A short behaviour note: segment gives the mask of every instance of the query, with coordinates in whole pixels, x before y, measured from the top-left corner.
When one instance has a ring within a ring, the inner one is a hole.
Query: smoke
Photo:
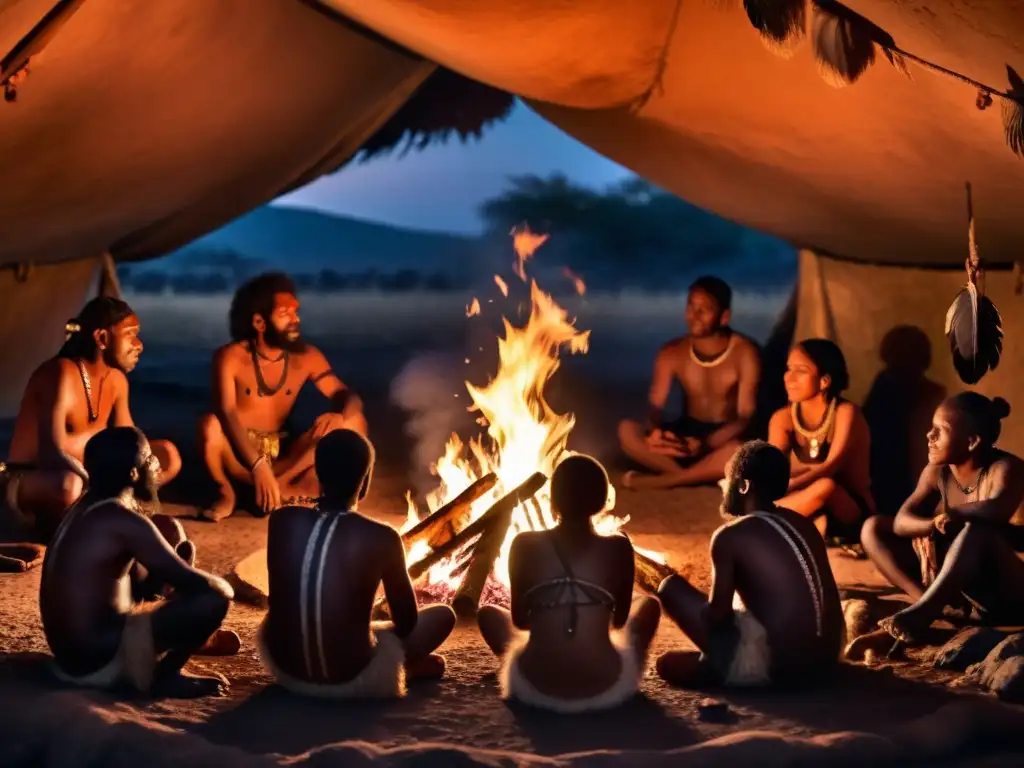
[[[421,495],[436,487],[438,479],[430,473],[430,467],[443,455],[445,446],[452,433],[457,433],[465,440],[480,430],[474,419],[478,415],[467,411],[472,404],[464,384],[468,371],[465,354],[453,351],[433,350],[418,354],[407,362],[392,382],[390,396],[392,402],[407,412],[406,433],[414,439],[413,460],[413,480],[417,493]]]

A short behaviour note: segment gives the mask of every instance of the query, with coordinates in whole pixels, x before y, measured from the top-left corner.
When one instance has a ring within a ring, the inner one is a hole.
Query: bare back
[[[756,516],[741,517],[719,529],[713,540],[716,575],[722,558],[731,568],[733,586],[746,607],[767,631],[774,666],[783,678],[786,669],[799,669],[833,664],[839,659],[844,629],[841,604],[823,539],[809,520],[789,510],[777,508],[771,513],[761,513],[766,519]],[[771,523],[774,518],[786,532],[795,530],[800,540],[796,542],[805,560],[809,551],[813,562],[806,562],[806,571],[789,541]],[[820,583],[820,605],[815,605],[815,583]]]
[[[665,345],[659,353],[656,367],[663,367],[671,372],[671,381],[677,381],[683,389],[685,416],[709,424],[721,424],[733,421],[738,417],[744,371],[750,366],[751,357],[758,358],[757,347],[749,340],[733,331],[723,346],[723,351],[713,364],[695,361],[691,337],[687,336],[672,341]]]
[[[90,408],[80,370],[74,361],[62,358],[53,358],[43,363],[30,377],[19,408],[8,456],[11,463],[38,464],[52,444],[79,460],[83,459],[85,446],[89,439],[110,424],[118,401],[127,400],[128,388],[127,378],[121,371],[110,369],[100,381],[91,383],[95,421],[90,420]]]
[[[610,627],[622,627],[629,615],[633,583],[633,549],[625,536],[602,537],[592,533],[577,537],[556,528],[548,531],[522,533],[515,539],[510,556],[510,568],[513,622],[518,628],[530,630],[529,643],[521,658],[524,673],[534,681],[548,680],[552,689],[564,688],[563,681],[585,686],[593,693],[606,689],[619,674],[618,654],[610,638]],[[575,627],[569,632],[572,608],[568,605],[543,606],[539,588],[567,577],[563,559],[570,568],[575,579],[602,590],[613,599],[604,604],[597,602],[576,606]]]
[[[353,512],[322,512],[306,507],[288,507],[271,513],[268,535],[269,606],[266,642],[276,663],[289,675],[312,682],[324,682],[319,663],[318,637],[323,639],[322,649],[329,683],[342,683],[354,678],[371,660],[373,649],[370,622],[375,597],[382,581],[399,636],[407,634],[416,623],[416,601],[407,572],[402,541],[396,530]]]

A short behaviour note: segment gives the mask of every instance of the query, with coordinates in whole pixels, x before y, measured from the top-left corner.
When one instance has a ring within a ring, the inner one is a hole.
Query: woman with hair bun
[[[1024,461],[996,447],[1002,420],[1010,414],[1009,404],[1002,397],[991,399],[974,392],[963,392],[947,399],[936,411],[927,437],[929,464],[921,474],[917,488],[895,516],[874,516],[862,527],[863,547],[879,572],[914,601],[911,606],[878,623],[880,629],[853,642],[847,652],[851,658],[860,658],[868,648],[888,649],[894,638],[910,646],[919,643],[932,623],[948,606],[984,623],[1004,625],[1024,624],[1024,563],[1017,557],[1021,529],[1011,523],[1024,502]]]
[[[819,527],[830,541],[846,548],[859,544],[860,527],[865,519],[876,512],[870,477],[870,434],[868,425],[859,407],[843,398],[841,393],[849,386],[849,376],[845,359],[839,347],[829,340],[815,338],[801,341],[789,353],[785,375],[785,385],[790,404],[774,413],[769,425],[769,442],[790,456],[791,469],[788,492],[778,505],[820,522]]]

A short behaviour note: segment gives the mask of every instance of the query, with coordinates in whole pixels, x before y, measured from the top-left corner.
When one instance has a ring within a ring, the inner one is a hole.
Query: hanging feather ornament
[[[829,0],[815,0],[812,12],[812,45],[819,73],[825,81],[834,87],[840,88],[853,83],[876,61],[876,45],[900,73],[910,77],[910,73],[902,56],[898,53],[894,39],[884,30],[840,3]]]
[[[975,227],[970,183],[967,183],[967,192],[969,227],[969,255],[965,263],[968,280],[947,311],[945,329],[950,345],[954,367],[963,382],[973,386],[990,370],[997,368],[1001,356],[1003,335],[1000,315],[996,307],[984,294],[984,276],[975,240]]]
[[[743,0],[743,7],[751,24],[759,32],[763,43],[771,52],[785,59],[792,58],[806,34],[806,16],[807,0]],[[738,3],[734,0],[708,0],[713,4],[720,7],[735,7]]]
[[[1016,155],[1024,157],[1024,81],[1014,69],[1007,64],[1007,70],[1010,87],[1005,94],[999,94],[1003,96],[1002,105],[1002,116],[1006,141],[1010,148]]]

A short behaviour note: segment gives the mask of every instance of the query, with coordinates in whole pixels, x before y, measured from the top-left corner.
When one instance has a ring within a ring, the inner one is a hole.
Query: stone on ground
[[[1007,638],[1006,634],[994,629],[982,627],[970,627],[960,632],[945,644],[936,654],[933,663],[935,668],[961,671],[965,671],[969,667],[982,661]]]

